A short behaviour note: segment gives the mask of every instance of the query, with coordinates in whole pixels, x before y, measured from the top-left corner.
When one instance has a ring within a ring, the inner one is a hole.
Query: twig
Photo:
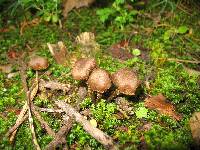
[[[71,85],[69,84],[65,84],[54,81],[46,81],[42,79],[40,79],[39,86],[40,89],[45,88],[47,88],[53,90],[61,90],[65,92],[67,92],[71,89]]]
[[[22,119],[19,120],[18,122],[15,123],[16,124],[9,129],[9,131],[6,133],[6,136],[8,136],[12,133],[28,118],[28,115],[26,114],[25,116],[22,117]],[[11,136],[11,137],[13,137]],[[13,139],[13,138],[12,139]]]
[[[39,121],[42,127],[46,130],[49,135],[55,138],[56,138],[56,133],[51,129],[46,121],[44,121],[40,114],[36,109],[33,103],[32,102],[31,107],[32,111],[37,120]],[[62,143],[65,142],[65,138],[61,138],[60,140]]]
[[[64,111],[60,109],[56,109],[48,108],[40,108],[38,107],[37,109],[42,112],[56,113],[63,113]]]
[[[45,122],[39,113],[40,112],[37,112],[35,108],[33,103],[32,102],[31,107],[32,111],[37,120],[38,120],[43,128],[45,128],[45,129],[49,135],[55,137],[55,132],[51,129],[47,123],[48,122]]]
[[[41,149],[37,141],[37,140],[34,127],[33,122],[33,118],[32,117],[30,105],[31,105],[31,97],[30,99],[31,94],[29,90],[27,93],[27,98],[28,96],[27,101],[28,106],[27,104],[28,108],[28,116],[29,124],[31,131],[32,136],[34,145],[36,149],[37,150],[41,150]]]
[[[49,143],[46,148],[46,150],[55,150],[56,146],[59,144],[61,144],[61,138],[70,131],[70,130],[72,126],[72,122],[73,122],[72,118],[70,118],[66,121],[64,122],[66,122],[64,126],[61,127],[61,128],[56,135],[54,140]]]
[[[50,52],[57,63],[62,65],[63,64],[64,64],[68,55],[68,51],[66,47],[62,41],[60,41],[56,44],[53,44],[47,43],[47,45],[49,49]]]
[[[199,64],[200,62],[200,61],[196,61],[195,59],[195,61],[191,60],[185,60],[173,58],[157,58],[160,60],[165,60],[170,61],[181,62],[188,63]]]
[[[47,145],[46,149],[49,149],[54,148],[60,143],[59,140],[60,142],[60,137],[64,136],[65,135],[66,137],[66,132],[67,134],[70,130],[71,129],[73,120],[72,117],[68,117],[67,121],[65,116],[67,115],[63,116],[63,120],[67,123],[64,123],[64,124],[61,128],[56,135],[57,138],[53,138],[55,139]],[[86,94],[85,95],[86,90],[83,89],[85,88],[79,88],[78,95],[79,98],[77,99],[76,108],[78,111],[80,108],[79,106],[83,99],[85,98]],[[63,113],[63,110],[60,110],[56,109],[58,110],[52,109],[45,109],[51,112],[60,112],[62,111]],[[44,108],[43,110],[45,110]]]
[[[87,132],[99,142],[107,149],[113,150],[117,149],[113,142],[112,138],[97,128],[93,127],[90,123],[89,121],[88,121],[79,113],[72,107],[68,104],[62,101],[56,101],[55,103],[63,110],[64,110],[67,115],[71,117],[74,117],[76,121],[82,125],[84,130]]]
[[[26,64],[22,61],[19,62],[21,66],[20,69],[20,74],[23,88],[26,94],[26,98],[27,100],[24,105],[18,117],[14,126],[18,127],[13,131],[11,136],[9,135],[11,134],[10,129],[6,134],[6,136],[10,136],[12,138],[10,138],[11,143],[13,141],[16,134],[18,128],[21,124],[22,122],[23,124],[23,119],[25,115],[27,110],[28,110],[28,99],[30,99],[31,102],[34,98],[38,90],[38,74],[36,71],[36,87],[33,83],[33,85],[30,90],[28,90],[28,88],[26,80],[27,78],[25,71],[26,69]],[[28,97],[28,91],[30,92],[30,97]],[[12,126],[11,130],[13,128]]]

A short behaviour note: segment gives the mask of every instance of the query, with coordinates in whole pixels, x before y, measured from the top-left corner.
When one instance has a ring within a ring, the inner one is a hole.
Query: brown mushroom
[[[76,62],[73,67],[72,71],[72,75],[75,80],[87,80],[89,76],[92,71],[96,66],[96,62],[95,59],[91,58],[82,58],[77,61]]]
[[[94,70],[93,71],[89,77],[88,82],[87,80],[88,86],[88,88],[92,90],[93,91],[97,92],[97,99],[100,99],[103,93],[107,91],[111,86],[111,81],[110,76],[108,72],[102,69],[99,68]]]
[[[121,93],[127,95],[135,95],[135,92],[140,83],[140,81],[136,73],[132,71],[133,70],[126,68],[124,68],[117,71],[117,72],[112,75],[112,80],[113,84],[117,87],[116,91],[110,96],[109,100],[113,98]]]
[[[47,58],[46,58],[39,56],[35,56],[33,57],[32,57],[28,63],[29,67],[36,71],[41,70],[48,68],[49,64]]]

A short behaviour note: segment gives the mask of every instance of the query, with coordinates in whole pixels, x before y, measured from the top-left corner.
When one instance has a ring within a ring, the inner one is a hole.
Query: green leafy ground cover
[[[96,59],[100,67],[105,69],[110,72],[114,72],[120,68],[127,67],[136,69],[141,80],[144,81],[148,76],[151,87],[150,91],[142,82],[141,90],[137,97],[127,97],[123,95],[131,104],[134,108],[135,113],[128,119],[118,119],[115,114],[117,113],[117,105],[113,102],[108,102],[104,98],[95,104],[87,97],[81,105],[81,111],[90,108],[92,114],[92,118],[96,119],[99,128],[115,139],[115,142],[120,145],[120,149],[140,149],[143,145],[144,140],[149,149],[189,149],[193,143],[191,132],[189,126],[189,119],[194,112],[200,111],[200,104],[199,79],[198,75],[192,75],[187,72],[184,67],[186,66],[199,71],[199,65],[190,63],[183,63],[164,60],[168,58],[189,59],[200,58],[200,46],[198,42],[200,38],[199,15],[199,11],[193,10],[190,15],[180,10],[175,10],[171,16],[167,17],[163,13],[160,21],[162,26],[155,26],[152,20],[144,17],[136,17],[132,23],[128,24],[121,29],[117,28],[115,24],[106,25],[101,22],[96,14],[97,8],[83,8],[78,11],[71,12],[63,25],[63,29],[61,29],[55,24],[40,23],[39,25],[25,29],[24,33],[20,36],[18,27],[8,32],[1,33],[0,42],[1,57],[0,62],[5,65],[8,61],[6,55],[7,51],[13,47],[18,51],[27,51],[26,44],[35,49],[37,54],[48,57],[51,64],[48,69],[52,72],[51,78],[64,83],[70,83],[79,86],[79,84],[69,75],[71,68],[67,66],[64,67],[56,64],[48,50],[46,43],[55,43],[59,41],[63,41],[71,53],[78,49],[74,44],[74,39],[79,33],[87,31],[94,32],[96,36],[96,40],[101,46],[101,54],[97,55]],[[4,135],[15,122],[17,118],[16,110],[21,109],[25,102],[19,75],[13,78],[8,79],[5,73],[0,72],[0,149],[33,149],[30,130],[27,122],[20,127],[16,137],[15,143],[12,146]],[[111,45],[130,37],[130,33],[134,30],[133,25],[138,25],[137,32],[131,39],[131,43],[136,45],[139,44],[148,49],[150,60],[145,60],[138,57],[138,53],[132,52],[137,56],[132,59],[122,62],[108,55],[107,50]],[[159,114],[155,111],[144,108],[144,97],[149,94],[156,95],[161,93],[176,106],[178,114],[179,112],[183,117],[179,122],[167,116]],[[76,149],[83,149],[87,147],[91,147],[91,149],[103,149],[100,143],[87,134],[79,124],[74,124],[70,132],[66,137],[69,147],[76,147]],[[53,138],[47,135],[35,118],[34,123],[38,140],[42,150]],[[55,131],[58,131],[61,125],[61,120],[59,117],[45,113],[41,113],[44,118]],[[37,97],[34,102],[37,106],[48,107],[53,107],[53,102],[48,99],[44,100]],[[35,75],[32,70],[27,70],[29,83]],[[151,128],[147,131],[139,129],[147,123],[151,123]],[[66,98],[66,95],[61,94],[56,97],[62,99]],[[147,9],[147,13],[153,14],[158,13],[156,10],[151,12]],[[126,127],[126,132],[120,129],[121,126]],[[166,15],[171,11],[165,10]]]

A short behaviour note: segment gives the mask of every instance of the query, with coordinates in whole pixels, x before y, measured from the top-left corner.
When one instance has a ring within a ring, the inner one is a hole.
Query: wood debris
[[[96,53],[100,51],[100,45],[95,41],[95,37],[94,33],[90,32],[83,32],[81,33],[77,36],[75,40],[78,45],[80,46],[79,48],[81,52],[82,53],[86,55],[87,57],[90,56],[95,56]]]
[[[49,49],[49,50],[57,63],[63,65],[64,65],[66,61],[69,54],[68,55],[68,51],[66,47],[62,41],[60,41],[56,44],[53,44],[47,43],[47,45]]]
[[[189,124],[191,129],[193,140],[194,138],[195,143],[197,148],[200,147],[200,112],[195,112],[190,119]]]
[[[66,93],[67,92],[73,87],[69,84],[60,83],[56,81],[46,81],[42,79],[41,78],[39,84],[39,88],[41,91],[44,87],[45,88],[53,90],[61,90]]]
[[[69,116],[74,118],[76,122],[80,123],[83,127],[83,129],[87,132],[99,142],[107,149],[113,150],[117,149],[113,142],[112,138],[110,137],[106,134],[97,128],[93,127],[90,122],[85,119],[84,116],[83,116],[79,113],[72,107],[68,104],[62,101],[56,101],[55,103]]]
[[[145,107],[149,108],[150,109],[156,110],[157,111],[161,114],[167,115],[179,121],[182,118],[181,115],[180,115],[175,112],[175,108],[174,105],[170,104],[172,103],[166,102],[166,98],[161,94],[156,95],[158,96],[153,96],[149,98],[146,98],[145,100],[145,104],[144,102]]]

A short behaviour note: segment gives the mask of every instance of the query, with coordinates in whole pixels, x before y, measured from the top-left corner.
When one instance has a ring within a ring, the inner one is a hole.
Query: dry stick
[[[62,137],[68,133],[72,126],[73,119],[70,116],[67,121],[67,123],[65,119],[62,120],[65,120],[66,123],[63,125],[56,135],[58,137],[56,138],[47,145],[46,149],[51,150],[52,148],[52,150],[60,143],[59,141],[60,137]],[[77,101],[76,108],[78,111],[80,108],[80,106],[79,106],[81,102],[85,97],[86,95],[79,93],[79,97]],[[56,109],[58,110],[51,109],[47,109],[43,108],[43,110],[51,111],[52,112],[56,112],[56,111],[60,113],[61,111],[63,112],[65,111],[61,110]]]
[[[200,64],[200,61],[186,60],[173,58],[157,58],[160,60],[173,61],[183,63],[181,62],[186,63]]]
[[[32,102],[31,104],[31,108],[33,113],[36,118],[40,123],[43,128],[45,128],[45,129],[49,135],[55,138],[56,136],[55,132],[51,129],[46,121],[44,121],[42,117],[38,111],[35,109],[38,109],[34,107],[36,107]],[[65,139],[63,138],[60,140],[63,142],[65,142]]]
[[[114,145],[112,138],[97,128],[93,127],[85,118],[72,107],[68,104],[62,101],[56,101],[55,103],[63,110],[64,110],[67,115],[71,117],[74,117],[76,121],[82,125],[84,130],[87,132],[99,142],[103,145],[104,145],[104,147],[110,150],[114,150],[118,148]]]
[[[42,112],[56,113],[63,113],[64,111],[60,109],[56,109],[48,108],[38,108],[40,107],[36,108],[38,107],[35,108]]]
[[[41,149],[37,141],[37,140],[34,127],[33,122],[33,120],[31,112],[31,108],[30,107],[31,103],[30,94],[31,96],[30,91],[27,92],[27,97],[28,111],[28,116],[29,124],[31,131],[32,136],[34,145],[36,149],[37,150],[41,150]]]
[[[71,89],[71,85],[69,84],[65,84],[53,81],[46,81],[42,79],[40,79],[39,88],[44,88],[42,87],[47,88],[53,90],[61,90],[65,92],[67,92]]]
[[[72,126],[73,119],[71,117],[66,121],[64,122],[66,122],[65,125],[61,127],[61,128],[57,133],[55,139],[48,144],[46,148],[46,150],[55,150],[55,149],[58,144],[62,144],[61,143],[60,139],[64,137],[63,136],[69,132]]]
[[[36,87],[32,86],[31,90],[29,92],[28,89],[27,83],[26,81],[27,77],[25,72],[26,68],[26,66],[24,62],[22,60],[20,63],[21,65],[20,72],[22,83],[24,90],[26,93],[26,98],[27,100],[24,106],[23,107],[23,108],[19,115],[15,125],[18,126],[14,131],[11,136],[10,141],[12,142],[16,134],[17,130],[17,128],[21,125],[18,123],[24,123],[22,122],[24,115],[25,115],[27,110],[28,110],[28,115],[31,131],[33,137],[33,141],[36,147],[36,149],[40,150],[40,148],[38,144],[37,145],[37,140],[35,135],[34,128],[32,119],[33,120],[31,115],[31,111],[29,105],[29,104],[34,98],[34,97],[36,94],[38,90],[38,74],[36,71]],[[10,134],[10,132],[5,135],[9,136]]]
[[[26,81],[27,77],[25,73],[26,68],[25,64],[21,61],[19,62],[21,66],[20,67],[20,74],[23,87],[24,91],[28,91],[28,89]],[[15,126],[19,125],[18,126],[17,128],[21,125],[20,122],[23,123],[22,121],[25,114],[26,114],[27,108],[27,103],[25,103],[18,117],[14,126]],[[14,130],[16,131],[10,132],[9,131],[13,129],[12,128],[6,133],[6,136],[10,136],[11,133],[12,133],[10,140],[12,142],[16,134],[17,130],[18,129]]]
[[[22,119],[17,122],[16,123],[13,127],[12,125],[12,129],[11,127],[8,132],[7,131],[6,136],[8,136],[16,130],[28,117],[27,113]]]
[[[55,137],[55,133],[49,126],[47,122],[45,122],[39,113],[40,112],[37,112],[33,103],[31,103],[31,109],[33,113],[36,118],[40,123],[42,127],[44,127],[48,134],[51,136]]]

